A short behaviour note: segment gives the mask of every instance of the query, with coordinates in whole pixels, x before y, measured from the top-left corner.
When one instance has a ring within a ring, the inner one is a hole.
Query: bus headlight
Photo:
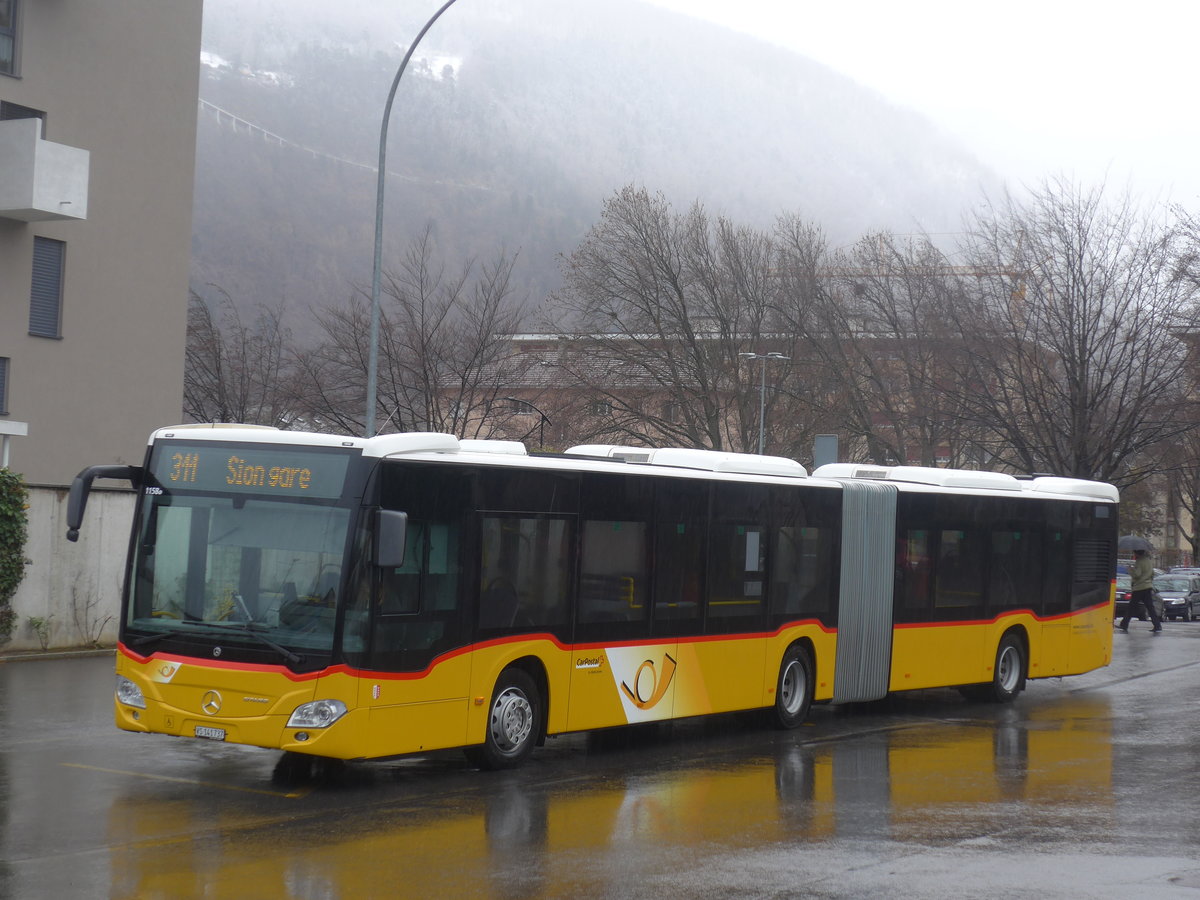
[[[122,676],[116,676],[116,696],[118,701],[127,706],[145,709],[146,703],[141,688],[134,682]]]
[[[294,728],[324,728],[331,725],[347,712],[347,707],[343,701],[328,699],[306,703],[296,708],[288,720],[287,727]]]

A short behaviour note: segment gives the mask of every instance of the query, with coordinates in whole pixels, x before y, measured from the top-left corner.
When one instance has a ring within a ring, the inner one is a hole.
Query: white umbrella
[[[1126,535],[1119,538],[1118,545],[1118,550],[1129,551],[1136,551],[1141,550],[1149,552],[1153,550],[1152,545],[1144,537],[1133,535]]]

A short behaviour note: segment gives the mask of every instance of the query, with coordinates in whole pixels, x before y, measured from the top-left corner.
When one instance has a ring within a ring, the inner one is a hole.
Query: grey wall
[[[92,490],[78,543],[66,541],[67,489],[31,487],[29,493],[29,534],[25,552],[28,560],[25,576],[12,602],[17,622],[10,643],[0,646],[0,651],[41,649],[40,637],[28,621],[31,616],[49,620],[49,649],[115,644],[124,564],[136,496],[133,491]]]

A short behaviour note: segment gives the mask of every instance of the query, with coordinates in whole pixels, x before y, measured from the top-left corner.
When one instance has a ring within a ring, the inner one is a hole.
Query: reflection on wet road
[[[480,773],[455,754],[333,768],[296,783],[272,777],[276,753],[118,732],[110,725],[111,658],[0,664],[0,897],[588,897],[862,896],[887,892],[918,896],[1195,896],[1200,887],[1200,799],[1193,787],[1200,758],[1195,732],[1200,686],[1200,623],[1180,623],[1161,636],[1118,635],[1113,667],[1079,678],[1035,683],[1012,707],[971,704],[949,691],[920,692],[861,707],[815,709],[810,724],[793,733],[772,732],[750,715],[557,739],[515,773]]]

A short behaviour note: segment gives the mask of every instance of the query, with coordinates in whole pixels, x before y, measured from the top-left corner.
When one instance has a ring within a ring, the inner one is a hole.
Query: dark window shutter
[[[63,242],[35,236],[34,243],[29,333],[36,336],[57,338],[61,336],[61,324],[60,320],[63,270],[65,247]]]
[[[0,121],[33,118],[45,119],[45,112],[37,109],[6,101],[0,101]]]
[[[7,415],[8,411],[7,404],[7,381],[9,365],[9,358],[0,358],[0,415]]]

